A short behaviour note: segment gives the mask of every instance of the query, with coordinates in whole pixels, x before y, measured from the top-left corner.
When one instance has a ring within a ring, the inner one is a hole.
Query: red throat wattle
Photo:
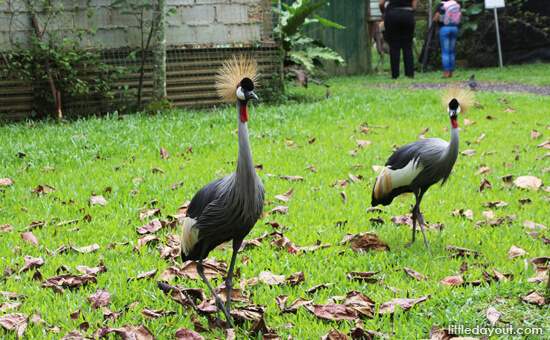
[[[241,105],[240,117],[242,122],[247,122],[248,118],[248,114],[247,107],[243,105],[242,107]]]
[[[453,128],[458,128],[458,123],[456,119],[457,118],[451,118],[451,123]]]

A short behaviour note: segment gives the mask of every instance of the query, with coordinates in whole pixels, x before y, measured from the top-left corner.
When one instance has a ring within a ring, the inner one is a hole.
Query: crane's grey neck
[[[451,118],[451,119],[451,130],[450,128],[451,134],[450,141],[446,151],[444,155],[445,160],[447,161],[446,164],[450,165],[451,170],[457,158],[459,150],[459,131],[458,124],[456,121],[456,117]],[[455,120],[453,123],[453,119]]]
[[[250,181],[255,172],[254,164],[252,154],[249,138],[247,123],[241,120],[241,109],[246,106],[246,102],[241,100],[237,99],[237,109],[238,131],[239,148],[238,155],[237,168],[236,172],[238,181]]]

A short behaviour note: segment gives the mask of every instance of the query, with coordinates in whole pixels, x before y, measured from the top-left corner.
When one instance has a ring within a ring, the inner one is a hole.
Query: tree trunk
[[[153,78],[153,92],[152,101],[155,102],[157,101],[166,100],[167,95],[166,90],[166,22],[164,17],[166,12],[166,0],[155,0],[153,15],[153,28],[152,26],[153,34],[153,61],[154,65]]]

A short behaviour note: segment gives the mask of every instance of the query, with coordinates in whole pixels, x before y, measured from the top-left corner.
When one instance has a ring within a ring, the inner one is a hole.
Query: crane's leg
[[[416,226],[417,218],[417,214],[419,201],[419,197],[421,197],[418,190],[417,189],[414,193],[416,201],[414,208],[413,206],[412,215],[412,224],[413,222],[412,231],[412,239],[411,244],[415,242]]]
[[[230,315],[231,292],[231,291],[234,286],[232,279],[233,279],[235,262],[238,251],[240,248],[243,240],[238,240],[234,239],[233,242],[233,250],[232,257],[225,283],[226,287],[227,298],[226,303],[226,310],[229,315]]]
[[[419,225],[420,225],[421,231],[423,235],[426,246],[432,256],[434,255],[431,251],[424,229],[424,220],[419,208],[424,192],[425,191],[419,191],[421,192],[417,195],[415,192],[416,198],[416,204],[414,208],[413,209],[413,227],[415,218],[417,220]],[[414,240],[414,235],[413,237],[413,242]]]
[[[220,309],[226,317],[227,323],[229,328],[233,328],[230,315],[226,310],[223,303],[221,299],[216,293],[209,282],[204,273],[204,268],[202,264],[203,259],[206,254],[205,254],[207,247],[205,247],[200,259],[197,265],[197,272],[201,278],[206,284],[214,296],[215,297],[218,314],[218,327],[220,327]]]

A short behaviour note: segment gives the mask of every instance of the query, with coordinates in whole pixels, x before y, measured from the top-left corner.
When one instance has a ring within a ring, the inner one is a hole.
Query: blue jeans
[[[458,33],[458,26],[442,26],[439,31],[439,35],[441,48],[442,52],[442,61],[443,71],[453,71],[455,63],[455,47],[457,39]]]

